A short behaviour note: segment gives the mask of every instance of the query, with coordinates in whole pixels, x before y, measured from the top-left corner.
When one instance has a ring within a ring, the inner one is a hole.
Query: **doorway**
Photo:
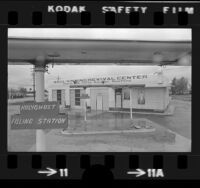
[[[96,100],[96,110],[103,110],[103,96],[101,95],[97,95]]]
[[[120,88],[118,89],[116,89],[115,92],[115,108],[120,109],[122,108],[122,89]]]

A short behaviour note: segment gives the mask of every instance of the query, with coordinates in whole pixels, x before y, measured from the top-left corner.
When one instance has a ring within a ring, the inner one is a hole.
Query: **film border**
[[[173,167],[173,174],[170,168],[169,170],[171,174],[166,176],[167,179],[187,178],[192,179],[199,178],[197,174],[200,162],[197,146],[193,145],[192,153],[136,153],[132,154],[128,153],[108,153],[104,154],[100,153],[66,153],[62,154],[58,153],[39,153],[7,152],[6,141],[7,139],[5,135],[1,133],[1,142],[4,144],[0,147],[1,155],[1,160],[0,165],[5,173],[0,178],[9,178],[15,176],[15,179],[22,178],[20,175],[16,176],[16,173],[25,169],[27,174],[23,173],[24,178],[30,178],[30,174],[28,175],[27,171],[40,168],[51,163],[53,167],[63,167],[67,166],[70,170],[71,164],[79,164],[72,171],[89,168],[91,164],[96,164],[96,161],[99,161],[110,169],[118,169],[122,166],[118,166],[122,161],[126,161],[130,169],[141,167],[139,161],[144,160],[143,167],[151,168],[151,167],[160,168],[167,165],[170,161],[171,163],[169,168]],[[183,28],[188,27],[193,29],[193,38],[200,31],[198,27],[199,23],[199,16],[189,16],[184,13],[180,13],[178,17],[176,15],[176,21],[179,20],[179,22],[172,23],[168,22],[164,22],[164,19],[154,20],[151,14],[151,22],[145,18],[137,24],[131,24],[126,20],[127,16],[119,19],[113,13],[109,13],[104,16],[98,17],[98,23],[97,25],[93,19],[93,13],[88,12],[84,13],[80,16],[67,16],[68,20],[66,25],[62,23],[58,23],[60,19],[57,19],[54,14],[53,18],[49,23],[49,18],[43,8],[45,3],[42,2],[33,7],[31,13],[26,19],[22,19],[26,13],[24,7],[29,7],[30,3],[26,2],[21,8],[18,4],[15,8],[14,4],[8,8],[6,2],[3,6],[4,10],[0,12],[2,20],[0,28],[0,40],[2,41],[3,51],[0,56],[3,66],[1,73],[1,88],[7,88],[7,83],[4,81],[8,79],[5,73],[8,65],[2,62],[7,62],[7,43],[4,42],[7,40],[7,27],[57,27],[62,26],[79,28],[80,27],[116,27],[114,28],[123,27],[138,27],[142,28],[147,27],[158,27]],[[6,93],[2,92],[1,95],[1,103],[3,106],[1,109],[1,119],[3,119],[4,129],[3,133],[7,132],[5,127],[6,123],[6,119],[2,117],[7,117],[6,112],[2,109],[7,109],[6,98]],[[199,43],[199,39],[193,42],[193,65],[197,62],[198,52],[196,47]],[[43,178],[41,176],[35,175],[36,173],[32,171],[31,175],[33,179]],[[117,179],[123,178],[119,172],[113,173]],[[193,129],[193,137],[195,132],[199,129],[196,126],[191,129]],[[66,14],[58,13],[57,18],[62,17]],[[194,137],[193,142],[194,143],[198,142],[198,137]],[[89,23],[88,22],[88,17],[92,17]],[[122,22],[125,17],[126,25]],[[160,16],[160,11],[155,14]],[[111,20],[105,24],[107,19]],[[173,15],[169,20],[174,19]],[[196,172],[191,173],[191,169]],[[79,178],[83,174],[79,173]],[[133,14],[132,17],[138,16]],[[110,4],[114,2],[106,2]],[[125,179],[129,179],[128,177],[124,177]],[[75,19],[75,24],[72,23]],[[114,21],[116,17],[117,22]],[[158,22],[160,24],[154,24]],[[24,162],[26,158],[26,164]],[[186,173],[186,169],[189,169]]]

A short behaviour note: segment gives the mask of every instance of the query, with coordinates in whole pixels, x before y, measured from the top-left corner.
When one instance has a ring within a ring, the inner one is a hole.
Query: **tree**
[[[171,91],[173,95],[176,94],[176,83],[177,81],[175,77],[174,77],[171,84]]]
[[[182,77],[179,79],[174,78],[172,81],[172,94],[184,94],[187,90],[188,92],[188,79],[184,77]]]
[[[177,86],[178,92],[178,94],[184,94],[187,90],[188,92],[188,80],[186,78],[182,77],[178,80]]]
[[[19,88],[19,92],[24,96],[26,96],[27,92],[26,88]]]

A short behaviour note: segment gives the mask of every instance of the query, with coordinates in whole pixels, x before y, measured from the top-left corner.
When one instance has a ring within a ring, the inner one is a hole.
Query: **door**
[[[52,90],[52,101],[57,101],[57,90]]]
[[[103,110],[103,96],[101,95],[97,95],[96,102],[96,110]]]
[[[61,90],[61,103],[64,107],[65,105],[65,90],[63,90],[65,89]]]
[[[116,94],[116,108],[121,108],[122,106],[122,98],[121,94]]]
[[[115,92],[115,107],[119,109],[120,108],[122,108],[122,89],[120,88],[118,89],[116,89]]]
[[[71,108],[74,108],[75,104],[75,90],[74,89],[70,89],[70,104]]]

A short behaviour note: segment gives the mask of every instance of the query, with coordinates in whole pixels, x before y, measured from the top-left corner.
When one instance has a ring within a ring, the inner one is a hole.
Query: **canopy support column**
[[[44,82],[45,64],[45,58],[42,56],[40,56],[36,58],[35,71],[35,81],[36,97],[35,95],[36,102],[44,102]],[[46,146],[45,131],[41,129],[42,130],[38,129],[36,131],[36,150],[37,152],[41,152],[46,150]]]

